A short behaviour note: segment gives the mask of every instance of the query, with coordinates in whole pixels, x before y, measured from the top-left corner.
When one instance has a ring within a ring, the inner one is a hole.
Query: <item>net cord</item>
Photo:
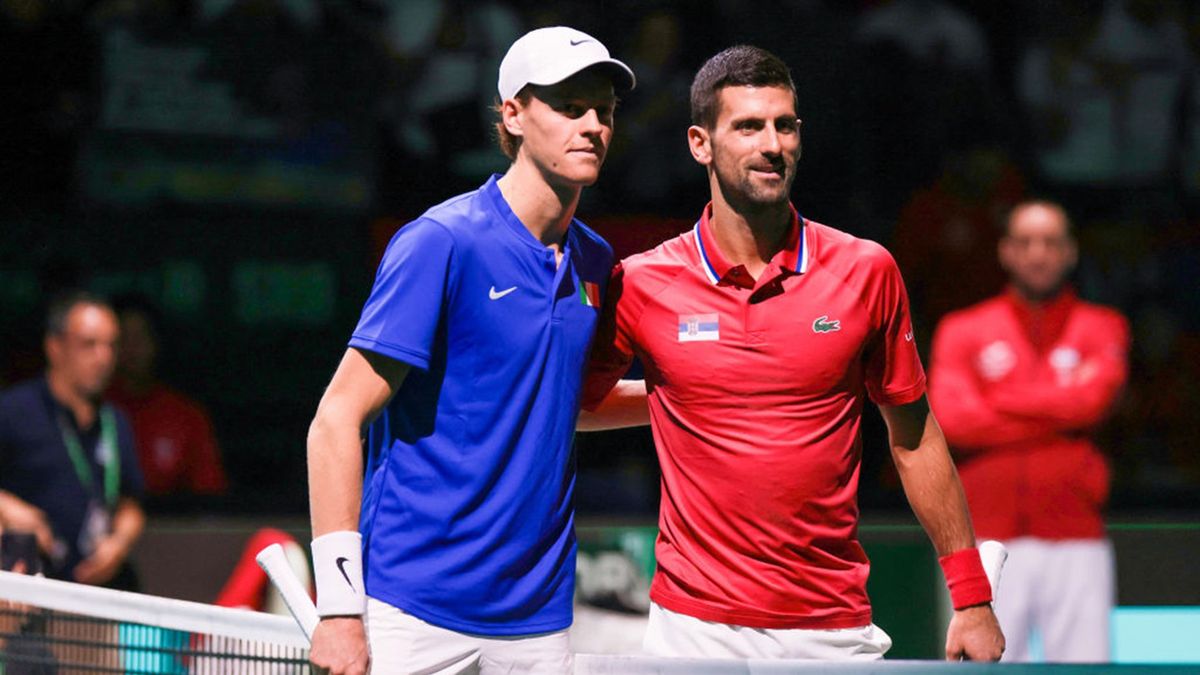
[[[179,630],[196,634],[224,636],[247,641],[268,643],[307,649],[309,642],[296,623],[289,617],[115,590],[0,571],[0,599],[58,611]]]

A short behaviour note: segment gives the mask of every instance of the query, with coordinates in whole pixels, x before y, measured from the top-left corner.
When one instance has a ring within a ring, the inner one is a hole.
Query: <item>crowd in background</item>
[[[794,200],[803,216],[885,243],[898,260],[912,297],[916,337],[925,354],[937,319],[999,290],[1004,281],[994,255],[1003,215],[1021,197],[1044,196],[1062,201],[1074,218],[1083,257],[1074,281],[1082,297],[1120,308],[1133,329],[1132,378],[1101,440],[1116,465],[1116,508],[1197,506],[1200,466],[1200,297],[1195,279],[1200,260],[1200,10],[1185,2],[1139,0],[987,1],[909,0],[841,2],[785,0],[757,8],[734,2],[553,2],[426,0],[0,0],[0,79],[9,93],[0,111],[0,281],[30,278],[12,270],[30,270],[37,284],[20,295],[35,306],[59,286],[90,285],[97,267],[108,274],[107,290],[142,290],[164,301],[162,287],[122,288],[107,260],[63,254],[56,230],[79,233],[80,223],[120,222],[125,232],[90,235],[138,242],[123,277],[138,280],[136,264],[155,265],[163,212],[222,230],[222,221],[259,226],[276,238],[308,237],[329,218],[256,205],[115,207],[89,192],[89,141],[114,125],[102,103],[113,84],[102,63],[107,47],[122,30],[168,45],[206,34],[251,50],[259,43],[348,44],[370,66],[367,96],[346,96],[366,124],[370,195],[365,206],[337,225],[363,254],[358,268],[334,257],[339,274],[358,279],[350,288],[366,289],[380,240],[427,205],[474,187],[507,164],[493,141],[494,74],[508,44],[530,27],[567,23],[600,37],[637,72],[638,87],[619,103],[615,138],[601,183],[586,192],[578,214],[610,237],[619,255],[634,253],[690,225],[707,199],[707,183],[685,146],[690,77],[704,57],[729,44],[750,43],[770,49],[790,64],[798,88],[804,145]],[[237,393],[203,372],[227,368],[220,358],[197,364],[196,354],[220,354],[220,347],[186,348],[193,324],[165,313],[162,351],[180,350],[192,363],[163,358],[162,377],[208,403],[230,474],[226,503],[263,485],[251,466],[303,465],[302,438],[320,393],[317,388],[287,397],[278,379],[260,375]],[[648,432],[622,432],[580,438],[580,508],[591,513],[654,512],[657,480]],[[362,83],[319,75],[319,65],[273,71],[266,96],[291,125],[290,161],[307,166],[338,162],[343,131],[315,123],[309,89],[321,82],[327,99]],[[41,328],[29,312],[0,312],[0,385],[37,372]],[[877,423],[869,425],[862,501],[891,506],[900,496]],[[340,309],[326,318],[330,340],[345,339],[366,291],[336,297]],[[267,347],[261,355],[267,369],[318,369],[321,382],[332,366]],[[303,504],[302,483],[275,502],[247,499],[256,509]],[[290,456],[256,441],[266,434],[289,435]],[[276,408],[267,420],[246,416],[245,407]],[[177,131],[156,138],[167,156]],[[210,306],[201,316],[228,316],[230,307]]]

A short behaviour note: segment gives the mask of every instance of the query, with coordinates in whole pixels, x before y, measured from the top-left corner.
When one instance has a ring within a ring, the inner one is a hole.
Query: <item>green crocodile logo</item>
[[[840,320],[836,320],[830,321],[827,315],[823,315],[814,321],[812,326],[814,333],[826,333],[840,330]]]

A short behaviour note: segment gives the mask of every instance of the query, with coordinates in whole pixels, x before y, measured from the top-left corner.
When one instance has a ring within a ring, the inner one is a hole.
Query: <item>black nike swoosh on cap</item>
[[[353,591],[354,589],[353,585],[350,580],[347,573],[344,568],[344,564],[349,561],[347,557],[337,557],[335,562],[339,570],[342,574],[348,585],[349,585]]]
[[[570,40],[569,42],[571,46],[577,46],[586,42],[590,42],[594,40],[588,39],[582,39],[580,40]]]

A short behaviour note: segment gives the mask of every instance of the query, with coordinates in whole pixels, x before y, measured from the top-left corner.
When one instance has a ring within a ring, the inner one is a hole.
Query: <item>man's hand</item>
[[[42,510],[8,492],[0,490],[0,524],[9,530],[15,532],[31,532],[36,536],[39,548],[45,555],[50,555],[53,549],[53,533],[46,515]]]
[[[369,653],[363,621],[360,617],[328,617],[322,619],[314,631],[311,642],[310,657],[315,673],[333,675],[365,675],[369,664]]]
[[[75,567],[73,575],[77,582],[92,585],[101,585],[111,580],[119,570],[129,551],[129,547],[121,542],[115,536],[109,536],[98,541],[94,552]]]
[[[947,660],[998,661],[1005,650],[1005,639],[990,604],[968,607],[955,611],[948,629],[945,652]]]

